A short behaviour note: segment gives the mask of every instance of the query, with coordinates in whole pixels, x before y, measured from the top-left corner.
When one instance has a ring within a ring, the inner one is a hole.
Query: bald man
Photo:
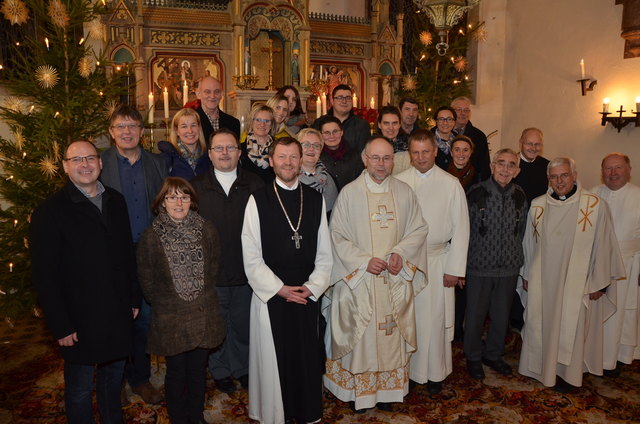
[[[224,91],[221,82],[215,78],[207,76],[200,81],[196,92],[196,96],[200,101],[200,105],[197,109],[200,119],[207,146],[210,146],[210,139],[213,133],[221,128],[225,128],[233,132],[239,139],[240,133],[240,124],[239,120],[232,116],[221,111],[219,107],[220,102],[224,95]]]

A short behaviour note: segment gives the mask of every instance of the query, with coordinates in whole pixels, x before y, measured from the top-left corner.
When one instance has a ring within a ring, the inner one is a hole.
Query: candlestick
[[[603,113],[608,113],[609,108],[609,104],[610,100],[609,98],[605,98],[604,100],[603,98]]]
[[[183,107],[185,106],[188,101],[188,85],[186,80],[184,81],[183,90]]]
[[[319,96],[318,95],[316,102],[316,118],[320,118],[322,114],[322,109],[321,100]]]
[[[324,116],[327,112],[327,106],[326,97],[326,93],[322,93],[321,97],[322,113]]]
[[[148,121],[149,125],[154,123],[154,117],[155,107],[154,100],[154,96],[152,92],[150,92],[148,97],[149,97],[148,103],[149,103]]]
[[[165,86],[163,94],[164,108],[164,115],[165,119],[168,119],[169,117],[169,97],[168,92],[166,87]]]
[[[358,108],[358,98],[356,94],[354,92],[353,97],[353,106],[354,108]]]
[[[375,109],[375,102],[374,97],[372,97],[370,103],[370,107],[371,109]]]
[[[585,79],[585,70],[584,61],[585,60],[581,59],[580,64],[581,75],[581,79]]]

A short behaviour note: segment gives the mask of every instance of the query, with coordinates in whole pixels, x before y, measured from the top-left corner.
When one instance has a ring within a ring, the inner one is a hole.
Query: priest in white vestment
[[[525,307],[525,325],[523,329],[523,342],[519,367],[520,374],[534,378],[562,393],[570,392],[575,386],[582,386],[583,371],[602,376],[603,366],[603,322],[615,312],[615,280],[624,277],[624,269],[608,206],[598,196],[580,187],[574,161],[569,158],[556,158],[548,164],[549,189],[546,195],[534,199],[530,208],[523,245],[525,257],[525,263],[522,270]]]
[[[241,237],[246,275],[253,290],[250,314],[249,391],[249,417],[264,424],[281,424],[288,422],[314,423],[322,420],[322,377],[324,361],[319,323],[320,315],[318,300],[330,283],[332,259],[325,203],[320,193],[298,181],[303,147],[294,138],[285,137],[274,141],[269,152],[269,159],[276,176],[275,181],[252,194],[246,206]]]
[[[360,177],[342,189],[333,209],[330,230],[334,251],[334,265],[331,278],[335,285],[327,292],[323,312],[327,318],[327,372],[324,379],[325,386],[339,399],[352,402],[355,409],[360,410],[378,405],[380,409],[389,410],[391,402],[401,402],[408,391],[410,354],[417,349],[414,298],[426,286],[427,258],[426,238],[428,230],[415,195],[408,185],[390,176],[393,165],[393,148],[389,140],[378,136],[369,140],[361,156],[366,168]]]
[[[452,371],[452,352],[451,345],[454,335],[455,313],[455,296],[454,289],[456,285],[463,286],[466,266],[469,237],[469,216],[465,193],[458,179],[434,165],[438,149],[434,134],[429,130],[418,129],[409,136],[408,149],[412,166],[395,177],[408,184],[415,192],[425,220],[429,225],[428,246],[428,279],[430,284],[415,297],[415,309],[418,347],[411,357],[410,366],[410,380],[420,384],[427,383],[427,389],[430,394],[438,394],[442,388],[442,382]]]
[[[640,314],[638,308],[640,291],[638,286],[640,282],[640,187],[630,183],[631,169],[629,156],[619,153],[611,153],[602,160],[602,179],[604,184],[594,187],[593,192],[607,202],[611,211],[616,234],[625,266],[626,278],[617,282],[617,310],[604,324],[604,375],[616,378],[620,372],[619,363],[629,364],[635,359],[640,359]]]

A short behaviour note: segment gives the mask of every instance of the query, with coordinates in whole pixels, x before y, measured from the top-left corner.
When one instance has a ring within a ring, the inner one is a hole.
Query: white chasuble
[[[410,364],[410,379],[422,385],[428,381],[443,381],[452,371],[452,353],[451,344],[454,335],[455,313],[455,298],[454,287],[444,287],[444,274],[465,277],[469,234],[469,218],[465,192],[457,179],[435,165],[425,173],[421,173],[412,167],[396,176],[406,183],[413,189],[420,205],[424,219],[429,224],[428,247],[428,275],[430,284],[415,297],[415,308],[417,332],[417,351],[412,354]]]
[[[526,303],[523,342],[519,367],[520,373],[537,379],[547,386],[553,386],[556,382],[556,374],[574,386],[581,386],[583,372],[602,374],[602,333],[603,323],[615,310],[615,286],[610,283],[624,275],[620,256],[608,206],[598,197],[578,186],[577,192],[565,201],[556,200],[551,195],[551,189],[544,195],[534,199],[530,209],[523,243],[525,259],[522,275],[528,282],[528,291],[524,297]],[[588,295],[608,287],[607,293],[594,302]]]
[[[617,311],[604,324],[604,369],[615,369],[617,361],[629,364],[635,359],[640,359],[640,312],[638,308],[640,292],[639,288],[640,260],[640,187],[633,184],[628,183],[614,192],[604,185],[599,185],[593,189],[594,193],[606,201],[610,208],[617,237],[624,263],[627,278],[619,280],[617,284]]]
[[[357,409],[373,407],[377,402],[401,402],[408,389],[408,366],[410,355],[416,348],[416,333],[414,307],[414,296],[426,286],[426,237],[428,229],[423,219],[415,196],[407,185],[393,178],[388,178],[380,185],[373,183],[366,172],[342,190],[334,206],[330,228],[334,251],[334,266],[331,279],[336,283],[326,294],[322,311],[327,319],[327,333],[326,337],[328,358],[324,385],[342,401],[354,401]],[[366,271],[369,260],[374,256],[388,261],[392,253],[398,253],[403,259],[403,269],[395,276],[386,271],[377,276]]]

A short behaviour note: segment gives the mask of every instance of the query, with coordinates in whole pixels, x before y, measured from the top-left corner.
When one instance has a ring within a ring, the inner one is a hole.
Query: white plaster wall
[[[610,110],[617,110],[622,103],[628,114],[635,109],[635,97],[640,95],[640,58],[623,59],[624,40],[620,37],[622,5],[615,5],[614,1],[590,0],[508,0],[506,10],[506,42],[504,55],[502,107],[492,96],[484,96],[495,84],[497,77],[484,55],[480,55],[478,113],[483,119],[481,128],[488,129],[486,123],[494,123],[496,113],[501,113],[501,145],[516,148],[519,136],[523,128],[535,125],[545,132],[545,157],[550,158],[558,156],[570,156],[576,160],[580,180],[585,187],[591,187],[599,182],[601,158],[609,152],[620,151],[629,155],[634,166],[640,170],[640,127],[628,126],[619,133],[609,125],[602,127],[600,121],[603,97],[611,98]],[[594,90],[583,97],[576,79],[580,78],[579,61],[585,59],[586,76],[599,80]],[[484,6],[499,5],[504,0],[483,0]],[[635,184],[640,180],[640,174],[636,170]],[[487,43],[487,51],[492,47]]]
[[[358,17],[366,17],[366,5],[365,0],[350,0],[346,1],[342,0],[309,0],[309,8],[310,12],[322,13]]]

